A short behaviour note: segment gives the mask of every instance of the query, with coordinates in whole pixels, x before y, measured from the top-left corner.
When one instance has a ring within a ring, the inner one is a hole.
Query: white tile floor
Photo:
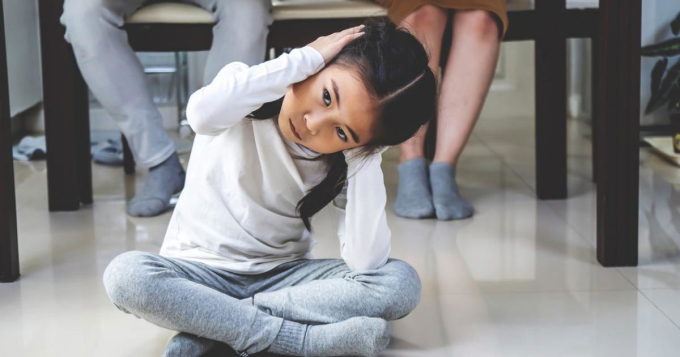
[[[533,124],[532,118],[508,118],[501,121],[481,119],[458,167],[463,194],[474,204],[477,213],[473,219],[456,222],[406,220],[393,215],[391,208],[397,181],[394,153],[385,154],[385,172],[389,195],[388,219],[394,235],[393,256],[410,262],[419,270],[423,283],[423,301],[412,314],[391,324],[393,338],[387,356],[680,356],[680,175],[644,151],[641,170],[640,267],[605,270],[595,261],[595,191],[590,179],[590,143],[578,134],[574,123],[570,123],[569,199],[564,201],[539,201],[535,199]],[[0,356],[159,356],[173,333],[115,309],[106,296],[100,278],[110,259],[127,250],[158,252],[171,213],[149,219],[128,218],[124,213],[124,204],[144,176],[125,177],[121,169],[94,165],[94,204],[72,213],[51,213],[47,212],[45,164],[41,163],[16,163],[21,279],[12,284],[0,284]],[[334,233],[332,212],[322,211],[317,219],[322,226],[319,233],[316,257],[337,257],[338,247]]]

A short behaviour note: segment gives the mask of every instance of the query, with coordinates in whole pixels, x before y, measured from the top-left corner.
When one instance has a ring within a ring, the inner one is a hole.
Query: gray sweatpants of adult
[[[181,332],[168,344],[164,356],[200,356],[222,343],[245,355],[259,352],[268,348],[277,336],[284,320],[310,324],[329,324],[360,316],[379,317],[388,320],[400,319],[410,313],[420,301],[421,283],[416,270],[401,260],[391,259],[377,270],[353,271],[341,259],[303,259],[282,264],[265,273],[253,275],[231,273],[199,262],[167,257],[140,251],[130,251],[115,257],[105,270],[103,278],[105,288],[114,305],[123,311],[161,327]]]
[[[105,109],[116,121],[129,143],[136,163],[142,167],[152,167],[163,162],[176,151],[174,144],[163,128],[161,114],[155,106],[146,84],[143,68],[127,41],[127,33],[121,28],[127,18],[144,5],[159,0],[65,0],[63,14],[60,21],[66,28],[65,39],[72,44],[79,68],[88,86]],[[203,83],[208,84],[225,64],[237,61],[252,65],[260,63],[265,59],[266,36],[271,22],[271,0],[173,0],[179,2],[197,5],[209,11],[217,22],[213,29],[213,43],[207,60]]]

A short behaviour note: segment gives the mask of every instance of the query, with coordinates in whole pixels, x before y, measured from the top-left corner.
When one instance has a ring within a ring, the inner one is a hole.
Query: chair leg
[[[58,20],[63,10],[63,1],[47,0],[39,0],[40,25],[43,81],[43,100],[47,154],[48,198],[50,211],[67,211],[79,209],[81,201],[91,201],[88,197],[87,188],[81,190],[81,185],[91,186],[91,179],[86,168],[77,168],[85,155],[78,150],[84,147],[82,135],[85,131],[83,127],[83,102],[87,102],[86,92],[82,87],[79,71],[73,56],[72,48],[64,39],[65,30]],[[89,141],[86,149],[89,154]]]
[[[598,172],[597,157],[597,140],[598,136],[597,132],[598,110],[598,97],[597,93],[598,69],[599,45],[598,36],[594,35],[591,39],[591,96],[592,100],[591,111],[591,140],[592,162],[592,182],[597,183]]]
[[[13,282],[19,278],[19,263],[17,233],[17,217],[13,166],[11,125],[9,107],[9,90],[8,85],[3,13],[3,6],[0,2],[0,282]]]
[[[567,81],[566,58],[566,38],[560,27],[550,22],[559,20],[560,14],[566,7],[565,0],[536,1],[536,11],[541,14],[542,23],[540,27],[542,32],[537,37],[535,43],[535,97],[536,113],[535,117],[536,163],[536,186],[538,199],[563,199],[567,197],[567,134],[566,119],[567,115],[566,96]]]
[[[77,164],[80,203],[84,204],[92,204],[93,198],[91,144],[90,137],[89,108],[88,88],[80,72],[77,69],[74,74],[74,106],[76,126]],[[72,51],[70,53],[71,63],[75,63],[75,57]]]
[[[128,142],[125,136],[121,133],[121,138],[123,149],[123,160],[124,172],[129,175],[135,173],[135,162]]]
[[[640,53],[642,0],[619,1],[615,0],[600,0],[600,19],[598,59],[598,74],[597,157],[597,259],[604,266],[635,266],[638,262],[639,143],[640,75]]]

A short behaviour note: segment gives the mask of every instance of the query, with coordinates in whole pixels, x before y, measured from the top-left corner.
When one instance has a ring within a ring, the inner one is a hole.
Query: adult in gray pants
[[[145,81],[143,68],[127,41],[127,34],[122,28],[127,18],[142,6],[161,1],[155,0],[65,0],[61,22],[66,28],[65,39],[72,44],[79,68],[88,86],[107,111],[116,121],[129,143],[136,163],[141,167],[149,168],[149,175],[142,190],[127,205],[127,212],[133,216],[155,216],[166,210],[172,195],[180,191],[184,184],[185,173],[179,161],[174,144],[163,128],[161,115],[153,103]],[[210,12],[217,22],[213,29],[214,39],[208,58],[204,76],[204,83],[210,83],[221,68],[229,63],[237,61],[252,65],[264,61],[266,38],[271,20],[271,0],[181,0],[181,2],[199,6]]]

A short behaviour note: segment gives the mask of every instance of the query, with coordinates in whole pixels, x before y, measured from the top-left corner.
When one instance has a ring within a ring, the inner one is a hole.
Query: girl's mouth
[[[302,140],[301,137],[296,130],[292,122],[292,119],[289,118],[291,130],[293,132],[294,136],[300,140]]]

